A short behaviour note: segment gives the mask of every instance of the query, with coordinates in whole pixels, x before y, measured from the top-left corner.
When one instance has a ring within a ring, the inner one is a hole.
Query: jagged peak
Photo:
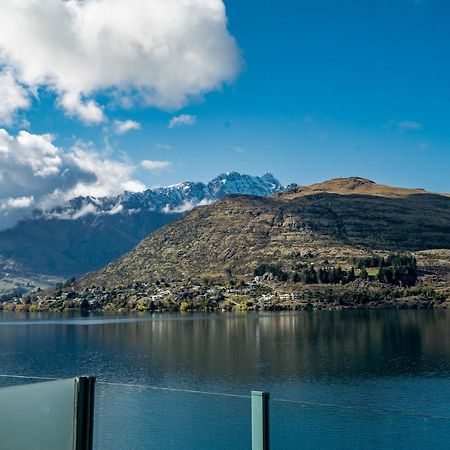
[[[75,217],[82,208],[89,204],[95,205],[96,209],[88,212],[92,214],[110,213],[110,211],[119,212],[125,214],[130,211],[145,209],[151,211],[177,211],[181,208],[184,211],[204,203],[210,203],[231,194],[239,194],[265,196],[278,192],[284,189],[280,182],[271,174],[267,173],[260,177],[234,171],[221,174],[206,184],[202,182],[186,181],[167,186],[157,187],[140,192],[125,192],[115,197],[80,197],[72,200],[67,204],[50,212],[53,218],[60,214]],[[122,205],[121,210],[116,207]]]

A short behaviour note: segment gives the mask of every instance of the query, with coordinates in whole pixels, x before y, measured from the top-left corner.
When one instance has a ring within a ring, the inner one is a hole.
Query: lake
[[[62,378],[86,374],[97,376],[95,448],[101,450],[186,449],[247,449],[251,447],[249,394],[252,389],[270,391],[271,435],[272,449],[349,449],[448,449],[450,440],[450,312],[442,311],[330,311],[250,314],[136,315],[28,315],[0,312],[0,373]],[[0,384],[5,385],[25,381],[2,378]]]

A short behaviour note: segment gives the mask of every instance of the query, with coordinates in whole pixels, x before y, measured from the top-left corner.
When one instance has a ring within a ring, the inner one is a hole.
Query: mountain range
[[[178,213],[188,211],[199,205],[209,204],[231,194],[239,194],[261,196],[267,196],[286,189],[270,172],[260,176],[253,176],[236,172],[228,172],[220,175],[207,183],[187,181],[169,186],[146,190],[139,193],[126,192],[115,197],[78,197],[69,201],[65,206],[48,211],[36,211],[35,218],[77,219],[89,214],[98,215],[114,215],[118,213],[127,213],[132,214],[142,211],[146,211],[170,213]]]
[[[0,275],[9,287],[14,286],[10,281],[19,276],[23,285],[23,280],[53,276],[66,278],[80,275],[100,268],[131,250],[138,242],[159,228],[173,221],[196,206],[210,204],[231,194],[242,194],[256,196],[266,196],[285,190],[284,186],[270,173],[259,176],[252,176],[235,172],[220,175],[207,183],[195,182],[186,182],[136,193],[127,192],[114,197],[79,197],[69,201],[66,205],[46,211],[35,211],[32,218],[23,221],[13,228],[0,232]]]
[[[432,251],[442,248],[444,275],[448,276],[450,240],[450,196],[434,194],[421,189],[405,189],[381,185],[363,178],[352,177],[336,179],[305,187],[293,187],[266,197],[247,195],[231,195],[213,204],[199,207],[172,223],[158,230],[143,240],[130,252],[99,271],[80,279],[79,286],[102,286],[110,288],[135,282],[154,283],[200,279],[243,280],[249,282],[253,277],[256,268],[261,265],[271,266],[287,271],[311,266],[349,267],[351,259],[369,256],[376,252],[416,252],[423,268],[428,264],[438,266],[439,252]]]

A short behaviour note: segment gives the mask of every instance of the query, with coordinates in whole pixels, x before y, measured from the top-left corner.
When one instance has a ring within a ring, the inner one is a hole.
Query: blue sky
[[[220,89],[212,89],[182,107],[136,107],[125,109],[104,96],[96,94],[95,99],[109,117],[105,122],[88,126],[54,105],[58,96],[50,89],[41,88],[31,108],[18,114],[6,128],[13,135],[23,128],[23,118],[29,122],[28,131],[35,134],[52,133],[58,146],[69,148],[78,140],[91,141],[94,147],[109,158],[138,166],[142,160],[171,162],[165,170],[153,171],[138,168],[134,176],[148,186],[169,184],[185,180],[207,181],[220,173],[234,170],[254,174],[271,171],[285,183],[294,182],[306,184],[340,176],[363,176],[387,184],[414,187],[418,186],[440,192],[449,192],[450,141],[450,5],[447,1],[422,0],[359,1],[303,0],[226,0],[229,33],[235,38],[242,57],[241,67],[235,79]],[[114,132],[114,120],[133,120],[142,126],[120,136]],[[195,124],[168,128],[169,120],[182,114],[196,116]]]

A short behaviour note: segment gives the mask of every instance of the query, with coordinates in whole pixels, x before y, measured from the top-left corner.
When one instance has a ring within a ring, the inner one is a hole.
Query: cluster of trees
[[[355,280],[356,276],[353,267],[348,271],[343,270],[341,267],[327,267],[316,270],[313,265],[308,266],[302,270],[298,270],[290,274],[284,271],[278,266],[263,264],[256,268],[254,272],[255,276],[261,276],[267,273],[272,274],[274,278],[280,281],[287,281],[290,279],[296,283],[300,282],[304,284],[314,284],[318,283],[329,284],[344,284]]]
[[[0,303],[4,302],[8,302],[14,299],[15,298],[19,298],[23,296],[26,292],[27,290],[23,287],[16,287],[13,291],[0,295]]]
[[[319,283],[324,284],[345,284],[354,281],[357,277],[363,280],[377,280],[383,283],[394,285],[407,287],[416,285],[417,279],[417,262],[414,256],[403,254],[392,254],[385,257],[377,256],[373,256],[365,258],[354,258],[353,263],[359,271],[357,275],[353,266],[348,270],[344,270],[340,267],[321,267],[317,270],[313,265],[297,268],[296,271],[289,273],[283,271],[281,267],[267,264],[263,264],[257,267],[254,272],[255,276],[261,276],[267,273],[272,274],[275,279],[284,282],[290,280],[296,283],[313,284]],[[374,268],[378,269],[377,273],[370,275],[367,269],[372,269]]]
[[[357,269],[373,268],[380,267],[383,265],[384,258],[379,256],[374,256],[362,258],[352,258],[352,262]]]
[[[8,302],[12,300],[19,295],[15,292],[12,292],[10,293],[0,295],[0,303],[4,302]]]
[[[381,282],[390,284],[394,285],[405,286],[409,287],[415,285],[417,281],[417,270],[411,267],[407,266],[389,266],[380,268],[378,274],[378,280]]]
[[[318,278],[319,282],[327,284],[344,284],[355,280],[356,276],[353,266],[347,272],[340,267],[332,267],[330,268],[320,268],[318,272]]]
[[[405,254],[401,254],[397,253],[395,254],[391,254],[386,257],[377,256],[377,255],[369,257],[363,258],[353,258],[352,261],[356,268],[360,269],[367,268],[400,267],[410,267],[416,270],[417,268],[417,262],[415,257],[411,255]]]
[[[262,276],[267,273],[272,274],[274,278],[278,279],[280,281],[288,281],[289,277],[288,273],[284,272],[279,266],[268,265],[266,264],[262,264],[255,269],[254,274],[256,276]]]
[[[305,284],[314,284],[318,282],[318,276],[314,266],[310,266],[306,268],[299,272],[294,272],[293,276],[292,278],[294,282],[301,282]]]
[[[360,269],[360,277],[368,279],[369,277],[366,268],[378,268],[377,280],[381,282],[394,285],[405,286],[414,286],[417,281],[417,262],[415,257],[411,255],[401,254],[389,254],[386,258],[377,256],[355,259],[353,261],[356,267]]]
[[[55,289],[59,290],[65,288],[70,287],[74,285],[76,281],[76,278],[72,277],[74,278],[67,279],[64,283],[60,282],[56,283],[55,285]]]

